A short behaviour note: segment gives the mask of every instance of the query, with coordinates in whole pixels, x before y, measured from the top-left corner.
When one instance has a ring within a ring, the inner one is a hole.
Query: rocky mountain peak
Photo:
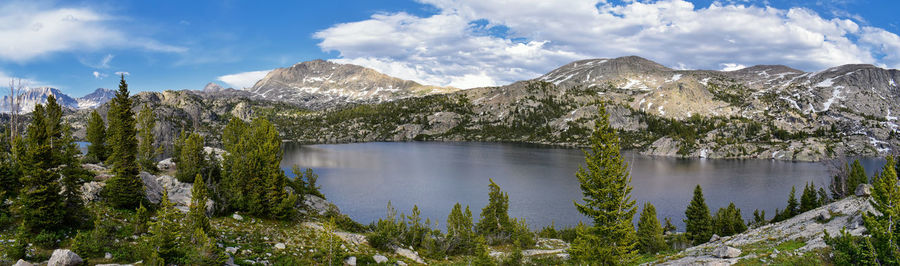
[[[205,92],[219,92],[225,90],[223,87],[213,82],[210,82],[204,87],[202,91]]]
[[[265,99],[286,102],[310,108],[317,109],[349,103],[365,103],[389,101],[408,97],[455,91],[454,88],[430,86],[420,84],[416,82],[397,78],[386,75],[372,69],[350,64],[341,64],[323,60],[314,60],[299,63],[287,68],[279,68],[270,72],[253,86],[247,90]]]
[[[113,90],[102,88],[98,88],[93,92],[82,97],[76,99],[77,103],[77,109],[95,108],[105,103],[114,97],[115,97],[115,91]]]

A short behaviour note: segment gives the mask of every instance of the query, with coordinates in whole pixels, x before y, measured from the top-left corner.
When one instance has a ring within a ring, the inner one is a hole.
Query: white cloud
[[[723,63],[719,65],[722,66],[721,71],[733,71],[742,69],[746,68],[746,66],[741,64],[731,63]]]
[[[123,71],[120,71],[113,73],[117,76],[128,76],[131,74],[128,72]]]
[[[81,51],[94,51],[106,48],[135,48],[152,51],[167,52],[184,52],[187,48],[164,44],[150,38],[142,36],[133,36],[115,28],[118,18],[98,12],[87,7],[67,8],[49,7],[33,3],[13,1],[0,5],[0,52],[0,60],[19,62],[26,62],[42,56],[60,52]],[[104,68],[113,57],[111,55],[101,61],[98,68]]]
[[[255,83],[266,76],[271,70],[263,70],[261,71],[254,71],[231,74],[218,77],[217,80],[221,81],[227,84],[233,88],[240,89],[252,87]]]
[[[437,14],[423,17],[404,13],[378,13],[365,20],[334,25],[314,34],[322,51],[339,51],[340,57],[333,61],[367,66],[388,74],[429,84],[467,87],[497,85],[519,80],[534,78],[559,66],[577,59],[637,55],[677,68],[718,69],[731,63],[732,67],[761,64],[783,64],[807,70],[816,70],[847,63],[872,63],[890,67],[900,67],[900,39],[896,34],[877,28],[863,27],[850,19],[826,19],[805,8],[780,9],[739,4],[724,5],[716,2],[709,6],[697,8],[691,3],[680,0],[665,0],[647,3],[637,2],[614,4],[596,0],[550,1],[541,0],[503,1],[461,0],[419,0],[437,8]]]

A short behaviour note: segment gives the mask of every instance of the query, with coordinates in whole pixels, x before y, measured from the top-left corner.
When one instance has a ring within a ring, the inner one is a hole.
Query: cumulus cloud
[[[391,75],[428,84],[464,87],[499,85],[518,80],[534,78],[559,66],[578,59],[638,55],[679,69],[716,69],[761,64],[783,64],[806,70],[815,70],[847,63],[872,63],[889,67],[900,67],[900,38],[895,34],[879,28],[861,26],[851,19],[841,18],[826,19],[813,11],[802,8],[780,9],[764,6],[714,3],[705,7],[695,7],[692,3],[681,0],[667,0],[645,3],[635,1],[617,4],[596,0],[553,1],[523,0],[514,4],[504,1],[448,0],[419,0],[435,7],[439,12],[430,16],[418,16],[402,12],[374,14],[367,20],[337,24],[313,34],[322,50],[339,52],[337,62],[363,65]]]
[[[264,70],[260,71],[251,71],[220,76],[216,79],[229,85],[230,87],[240,89],[252,87],[255,83],[266,76],[271,70]]]
[[[93,51],[109,47],[124,48],[136,48],[150,51],[167,52],[185,52],[186,48],[161,43],[153,39],[143,36],[133,36],[115,28],[118,18],[107,15],[86,7],[68,8],[49,7],[34,3],[13,1],[0,5],[0,54],[0,60],[19,62],[24,62],[53,53],[72,51]],[[98,68],[103,68],[113,58],[109,55],[101,61]]]

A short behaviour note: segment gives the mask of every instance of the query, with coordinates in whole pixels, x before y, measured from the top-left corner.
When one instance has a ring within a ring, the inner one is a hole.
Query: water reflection
[[[389,200],[401,212],[407,212],[417,203],[423,215],[443,224],[454,202],[470,205],[475,216],[486,203],[488,178],[492,179],[510,194],[510,216],[526,218],[534,228],[555,222],[558,226],[575,225],[579,221],[588,221],[575,210],[572,202],[582,198],[574,173],[583,162],[583,153],[577,149],[549,148],[515,144],[411,142],[407,143],[367,143],[305,146],[286,143],[283,167],[288,170],[291,165],[314,168],[319,175],[323,193],[356,221],[367,223],[385,216],[385,206]],[[669,217],[682,230],[684,210],[690,200],[695,185],[702,184],[709,207],[714,211],[733,201],[748,219],[755,208],[764,209],[770,218],[776,208],[783,208],[792,185],[801,190],[807,181],[822,186],[829,181],[827,170],[823,164],[761,160],[717,160],[658,158],[624,153],[632,168],[633,197],[639,206],[648,201],[656,205],[660,218]],[[866,159],[862,162],[870,173],[885,163],[878,159]]]

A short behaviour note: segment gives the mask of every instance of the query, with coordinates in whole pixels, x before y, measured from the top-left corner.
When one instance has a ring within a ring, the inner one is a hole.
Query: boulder
[[[237,253],[238,249],[237,247],[226,247],[225,250],[225,252],[231,254],[235,254]]]
[[[232,218],[236,220],[241,221],[243,220],[243,217],[237,213],[234,213],[232,216]]]
[[[716,235],[718,234],[713,234],[709,241],[710,242],[714,242],[720,240],[720,236]]]
[[[171,176],[166,175],[156,176],[146,172],[141,172],[140,176],[145,186],[145,193],[148,200],[153,203],[158,203],[161,201],[163,188],[167,190],[170,202],[174,204],[175,208],[183,212],[187,212],[189,210],[191,202],[191,192],[193,185],[189,183],[183,183]],[[214,202],[211,200],[207,200],[206,205],[207,212],[212,213],[214,206]]]
[[[355,256],[350,256],[344,260],[344,265],[354,266],[357,265],[356,258]]]
[[[282,250],[286,248],[285,244],[283,243],[278,243],[273,246],[277,249]]]
[[[378,254],[377,254],[373,256],[373,260],[377,263],[379,263],[379,264],[388,262],[389,260],[388,258],[382,255]]]
[[[831,219],[832,217],[830,213],[826,210],[825,210],[821,212],[820,212],[817,218],[820,221],[827,221]]]
[[[83,169],[94,172],[104,172],[108,170],[107,168],[99,164],[95,164],[85,163],[81,165]]]
[[[33,266],[34,264],[28,262],[23,260],[24,259],[20,259],[12,266]]]
[[[722,244],[713,251],[713,256],[720,258],[736,258],[740,256],[742,250],[735,248]]]
[[[157,163],[157,167],[159,170],[166,171],[172,171],[176,170],[176,166],[172,159],[173,158],[167,158]]]
[[[425,264],[425,262],[418,254],[418,253],[412,250],[404,248],[399,248],[399,247],[395,249],[395,253],[401,256],[421,264]]]
[[[339,213],[339,209],[333,204],[322,198],[314,195],[306,195],[304,198],[303,205],[307,206],[310,210],[320,215],[324,215],[328,210],[332,210]]]
[[[94,201],[98,201],[101,199],[100,194],[101,191],[105,185],[105,183],[94,181],[83,183],[80,189],[81,194],[80,196],[85,203]]]
[[[405,262],[401,261],[397,261],[395,264],[395,265],[400,266],[407,266],[407,264]]]
[[[107,259],[112,259],[113,257],[111,253],[107,252],[104,254],[104,258]]]
[[[855,193],[855,195],[858,196],[862,197],[866,196],[870,196],[872,188],[873,188],[871,184],[861,184],[856,188]]]
[[[49,266],[73,266],[82,264],[83,262],[82,258],[70,250],[66,249],[58,249],[53,251],[50,259],[47,264]]]

